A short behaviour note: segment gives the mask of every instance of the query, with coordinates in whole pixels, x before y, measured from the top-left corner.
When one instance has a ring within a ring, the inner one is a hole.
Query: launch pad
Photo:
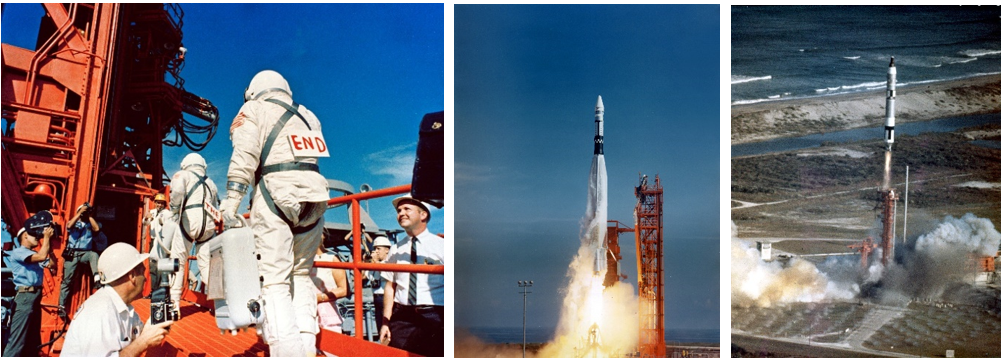
[[[896,69],[891,58],[886,95],[887,109],[882,143],[870,141],[835,144],[819,148],[732,159],[732,219],[736,225],[733,258],[732,326],[734,339],[733,356],[932,356],[1000,357],[1001,285],[993,278],[1000,275],[1000,187],[972,188],[986,181],[1000,180],[1000,149],[980,147],[967,142],[960,134],[995,129],[1000,136],[1000,124],[981,126],[950,133],[900,137],[894,151],[894,113]],[[905,166],[926,173],[910,187],[912,216],[897,210],[906,186]],[[763,263],[749,246],[755,241],[774,241],[771,255]],[[755,283],[737,272],[764,274]],[[999,255],[987,257],[996,246]]]

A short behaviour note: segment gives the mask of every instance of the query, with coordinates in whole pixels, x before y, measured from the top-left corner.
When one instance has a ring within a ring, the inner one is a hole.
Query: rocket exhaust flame
[[[886,149],[884,156],[884,169],[883,182],[881,190],[884,191],[891,189],[890,181],[891,183],[891,168],[892,150]]]

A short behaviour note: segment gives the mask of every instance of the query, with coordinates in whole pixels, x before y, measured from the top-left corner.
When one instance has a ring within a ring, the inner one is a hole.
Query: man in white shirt
[[[167,321],[160,324],[144,326],[130,303],[140,298],[146,278],[146,268],[143,262],[148,258],[148,254],[141,254],[131,245],[124,243],[117,243],[108,247],[99,257],[98,270],[101,281],[105,286],[87,299],[75,316],[68,329],[60,356],[66,357],[83,356],[88,357],[111,356],[139,356],[148,349],[162,343],[173,321]]]
[[[444,350],[443,324],[444,286],[444,275],[413,273],[392,272],[386,276],[383,316],[385,322],[380,331],[381,342],[389,343],[390,346],[426,356],[442,357]],[[430,214],[429,207],[424,203],[407,195],[394,199],[393,204],[398,212],[398,223],[405,231],[408,236],[391,248],[388,263],[439,265],[445,264],[443,239],[427,230]]]

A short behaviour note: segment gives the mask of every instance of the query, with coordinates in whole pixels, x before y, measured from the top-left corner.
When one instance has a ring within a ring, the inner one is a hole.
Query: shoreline
[[[867,127],[882,126],[885,118],[885,89],[873,91],[788,100],[772,101],[731,106],[731,145],[765,141],[773,139]],[[898,90],[896,106],[896,123],[924,121],[941,118],[1001,112],[1001,75],[997,74],[906,86]]]

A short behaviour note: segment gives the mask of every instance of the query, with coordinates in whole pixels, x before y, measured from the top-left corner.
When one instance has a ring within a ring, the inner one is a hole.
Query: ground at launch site
[[[881,140],[867,142],[840,144],[766,155],[733,158],[731,168],[731,213],[741,238],[776,241],[775,248],[798,254],[848,252],[847,244],[863,239],[874,226],[876,213],[872,212],[878,201],[876,191],[882,171],[883,146]],[[967,212],[990,219],[1000,232],[1001,226],[1000,184],[995,184],[1001,174],[1000,150],[977,145],[968,141],[1000,138],[1000,123],[962,129],[957,132],[900,137],[892,164],[902,166],[893,172],[894,187],[902,191],[905,177],[903,165],[910,165],[911,190],[908,195],[908,236],[930,229],[927,224],[934,218],[946,215],[962,215]],[[786,237],[801,236],[797,241]]]

